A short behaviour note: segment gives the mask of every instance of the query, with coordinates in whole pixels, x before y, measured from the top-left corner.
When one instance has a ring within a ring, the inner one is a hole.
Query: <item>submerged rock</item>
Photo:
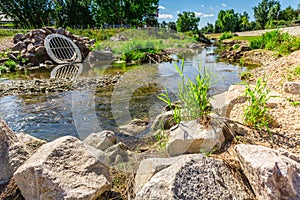
[[[91,199],[95,199],[106,191],[110,189],[111,185],[108,167],[90,155],[81,141],[74,137],[66,136],[44,145],[14,173],[14,178],[25,199],[82,199],[86,200]]]

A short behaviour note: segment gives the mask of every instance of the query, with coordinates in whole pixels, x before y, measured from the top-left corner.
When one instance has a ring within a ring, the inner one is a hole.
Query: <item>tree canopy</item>
[[[176,22],[177,31],[182,32],[193,31],[198,30],[198,26],[200,21],[200,18],[198,17],[196,17],[194,12],[185,12],[178,14],[178,18]]]
[[[280,8],[281,8],[279,1],[275,0],[262,0],[258,5],[258,6],[253,7],[254,12],[254,16],[256,20],[256,21],[260,28],[265,29],[265,27],[268,21],[273,20],[278,20]]]
[[[107,1],[99,0],[7,0],[3,1],[0,1],[0,13],[2,13],[16,22],[20,26],[24,28],[33,28],[51,24],[54,23],[59,26],[63,26],[64,27],[69,26],[73,27],[93,25],[101,26],[105,24],[120,24],[141,25],[145,24],[154,25],[158,22],[156,18],[159,0],[105,0]]]

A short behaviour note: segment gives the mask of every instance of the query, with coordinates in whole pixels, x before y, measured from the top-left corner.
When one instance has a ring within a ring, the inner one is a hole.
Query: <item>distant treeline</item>
[[[300,24],[300,3],[298,4],[298,8],[293,9],[290,5],[284,9],[281,9],[281,5],[279,1],[275,0],[262,0],[257,6],[253,7],[255,21],[250,21],[250,18],[248,12],[238,13],[232,9],[226,10],[222,10],[218,13],[218,17],[215,24],[209,23],[204,27],[200,31],[204,33],[210,33],[233,32],[246,31],[264,29],[276,28],[280,27],[289,26],[292,24]],[[195,22],[194,26],[188,26],[191,27],[196,27],[196,28],[191,28],[187,31],[195,31],[197,28],[198,23],[200,20],[198,17],[198,21],[194,19],[195,17],[192,12],[184,12],[185,16],[181,14],[178,15],[178,20],[175,22],[171,22],[167,23],[164,21],[159,25],[163,28],[167,27],[174,30],[182,29],[182,20],[190,22],[194,21]]]
[[[35,28],[49,25],[53,25],[65,27],[99,27],[116,24],[128,24],[132,26],[141,26],[146,24],[152,26],[157,25],[157,16],[159,0],[79,0],[13,0],[0,0],[0,14],[2,14],[13,21],[17,27],[24,28]]]

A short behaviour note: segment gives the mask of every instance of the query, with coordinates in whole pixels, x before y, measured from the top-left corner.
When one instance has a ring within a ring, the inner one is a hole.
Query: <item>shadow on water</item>
[[[39,138],[49,141],[65,135],[72,135],[83,139],[91,133],[109,129],[117,132],[119,126],[126,124],[135,118],[144,119],[148,119],[151,123],[156,116],[162,112],[164,106],[160,100],[156,96],[166,89],[172,94],[172,100],[176,100],[177,85],[179,77],[174,67],[174,63],[147,64],[139,66],[124,67],[122,68],[110,66],[111,63],[95,63],[91,64],[83,63],[73,68],[61,67],[56,68],[56,73],[53,69],[40,73],[36,72],[31,74],[29,78],[41,77],[41,75],[46,78],[53,77],[65,77],[75,72],[74,79],[82,77],[96,77],[108,74],[114,74],[121,73],[121,77],[115,86],[108,89],[96,89],[88,87],[80,90],[64,92],[57,94],[25,95],[26,96],[9,96],[0,98],[0,117],[4,119],[16,133],[24,132]],[[199,73],[199,66],[209,69],[213,75],[214,83],[211,94],[218,93],[227,90],[230,85],[240,82],[239,75],[244,69],[237,66],[220,62],[216,62],[215,47],[207,47],[202,49],[186,52],[180,55],[174,57],[180,59],[177,65],[181,66],[182,62],[180,58],[184,56],[184,74],[192,79]]]

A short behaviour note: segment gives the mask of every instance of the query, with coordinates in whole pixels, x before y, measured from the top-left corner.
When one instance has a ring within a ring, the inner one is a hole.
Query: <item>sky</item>
[[[214,24],[217,18],[217,16],[220,10],[234,9],[235,12],[242,13],[245,11],[249,14],[251,21],[254,21],[253,7],[258,5],[262,0],[160,0],[159,5],[159,16],[158,21],[160,22],[164,21],[168,22],[177,20],[178,13],[182,13],[184,11],[188,11],[195,12],[196,16],[200,17],[200,27],[205,26],[208,22]],[[281,9],[285,9],[289,5],[295,9],[300,1],[300,0],[280,0]]]

